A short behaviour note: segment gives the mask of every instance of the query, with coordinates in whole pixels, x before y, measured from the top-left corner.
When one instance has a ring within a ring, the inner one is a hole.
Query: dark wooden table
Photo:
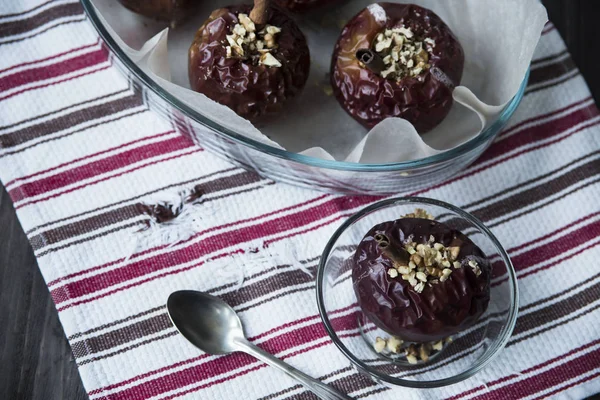
[[[18,221],[10,200],[4,188],[0,186],[0,399],[87,399],[70,349],[47,288],[38,269],[32,250]],[[576,63],[589,83],[597,103],[600,102],[600,76],[597,72],[600,61],[600,0],[544,0],[552,20],[564,37]]]

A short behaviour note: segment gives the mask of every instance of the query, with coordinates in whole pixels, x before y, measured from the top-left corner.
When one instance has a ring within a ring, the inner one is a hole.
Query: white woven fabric
[[[548,24],[537,50],[526,95],[509,126],[477,162],[452,180],[422,191],[418,195],[441,199],[473,212],[491,228],[511,255],[520,280],[521,311],[513,337],[492,367],[461,383],[436,390],[387,389],[358,374],[332,343],[322,327],[315,304],[314,271],[324,243],[345,218],[377,199],[328,195],[272,182],[233,166],[190,143],[171,126],[150,111],[115,68],[78,2],[30,0],[0,4],[0,177],[13,200],[22,225],[32,244],[41,270],[54,299],[88,393],[92,399],[193,398],[246,399],[309,398],[308,394],[283,374],[244,355],[205,356],[179,336],[168,320],[164,306],[168,294],[181,288],[210,291],[236,306],[251,340],[295,366],[353,396],[382,399],[559,397],[578,398],[600,391],[600,275],[598,266],[600,222],[600,117],[584,81],[573,64],[557,31]],[[145,225],[140,203],[198,185],[206,192],[201,217],[193,229],[200,232],[170,247],[152,246],[143,251],[135,244],[135,232]]]

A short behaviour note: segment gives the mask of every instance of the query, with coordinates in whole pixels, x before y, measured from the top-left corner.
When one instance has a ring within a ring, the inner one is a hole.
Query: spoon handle
[[[351,400],[351,397],[341,393],[329,386],[313,378],[298,370],[248,341],[244,339],[242,340],[236,340],[237,344],[239,345],[238,350],[249,354],[271,366],[278,368],[296,380],[320,398],[326,400]]]

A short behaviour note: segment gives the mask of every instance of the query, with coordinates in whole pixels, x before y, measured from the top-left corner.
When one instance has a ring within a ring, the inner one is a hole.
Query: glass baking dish
[[[153,111],[176,124],[179,130],[198,145],[235,164],[255,171],[261,175],[274,180],[308,188],[337,193],[381,195],[416,190],[446,180],[473,162],[488,148],[500,131],[504,128],[522,100],[529,74],[525,76],[519,90],[491,125],[476,137],[452,149],[436,155],[412,161],[384,164],[364,164],[320,159],[276,148],[241,135],[201,115],[162,88],[137,66],[130,59],[112,38],[103,24],[90,0],[80,0],[91,22],[114,56],[114,64],[129,81],[133,89],[140,93],[148,107]]]

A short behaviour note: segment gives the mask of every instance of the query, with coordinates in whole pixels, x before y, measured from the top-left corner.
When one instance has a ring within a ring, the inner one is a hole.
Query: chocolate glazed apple
[[[377,3],[369,6],[354,17],[343,29],[334,50],[331,69],[331,82],[335,96],[346,111],[363,126],[370,129],[383,120],[390,117],[404,118],[413,124],[420,134],[427,132],[439,124],[447,115],[452,105],[452,90],[461,81],[464,62],[464,55],[462,47],[447,25],[433,11],[411,4]]]
[[[189,78],[192,89],[205,95],[213,100],[230,108],[244,118],[255,121],[264,115],[279,113],[286,101],[299,93],[304,86],[308,77],[310,64],[309,50],[304,36],[294,21],[277,9],[269,7],[268,1],[256,0],[253,8],[247,5],[236,5],[215,10],[197,32],[189,51]]]
[[[354,256],[352,275],[354,290],[363,313],[378,327],[403,340],[422,343],[438,341],[464,330],[477,321],[487,308],[490,297],[490,279],[491,267],[485,255],[468,237],[444,224],[424,218],[403,218],[398,220],[382,223],[372,228],[359,244]]]

